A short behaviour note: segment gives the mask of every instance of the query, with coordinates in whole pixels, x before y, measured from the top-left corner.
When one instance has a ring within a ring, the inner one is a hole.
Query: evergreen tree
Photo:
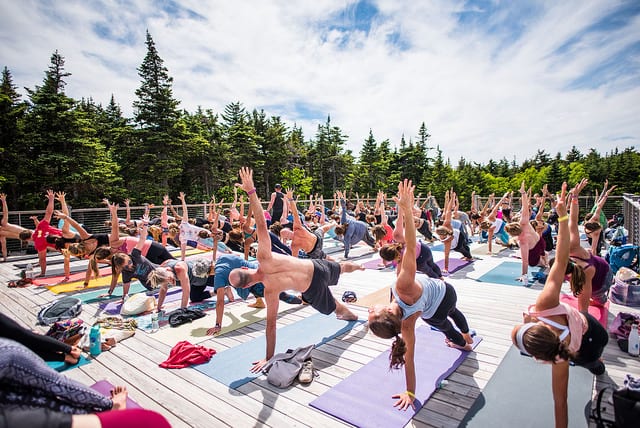
[[[134,110],[134,120],[137,126],[137,144],[128,149],[134,152],[126,155],[126,159],[136,159],[134,164],[123,165],[123,170],[130,189],[141,195],[144,200],[156,200],[173,188],[173,181],[182,174],[183,143],[185,138],[183,127],[176,126],[180,117],[178,109],[179,102],[173,97],[172,88],[173,78],[169,76],[168,71],[160,57],[150,33],[147,30],[146,37],[147,52],[138,70],[142,85],[135,92],[137,99],[133,104]]]
[[[20,160],[22,157],[22,148],[20,128],[20,121],[24,114],[26,106],[21,100],[21,95],[17,92],[17,88],[13,83],[12,75],[7,67],[5,66],[2,73],[2,80],[0,84],[0,186],[5,190],[12,205],[16,205],[17,199],[18,185],[20,181],[21,172],[26,172],[21,166]]]

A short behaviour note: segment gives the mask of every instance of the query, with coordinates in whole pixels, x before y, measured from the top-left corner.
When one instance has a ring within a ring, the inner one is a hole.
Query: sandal
[[[342,300],[343,302],[348,303],[354,303],[357,301],[357,297],[354,291],[346,291],[343,293]]]
[[[280,300],[289,304],[302,304],[302,299],[292,294],[282,291],[279,295],[279,300]]]

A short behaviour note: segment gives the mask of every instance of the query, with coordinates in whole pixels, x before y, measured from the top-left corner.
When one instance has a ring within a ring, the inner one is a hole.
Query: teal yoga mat
[[[105,293],[109,290],[103,288],[89,291],[73,295],[80,299],[84,303],[92,303],[100,301],[107,301],[107,298],[103,298],[97,297]],[[129,295],[143,292],[148,290],[138,281],[135,281],[130,284]],[[123,287],[119,284],[115,289],[110,299],[122,297],[123,291]]]
[[[519,350],[512,346],[484,389],[474,403],[459,427],[525,428],[554,427],[554,408],[551,385],[551,365],[534,362],[533,358],[520,355]],[[593,388],[593,376],[587,369],[580,367],[570,367],[569,372],[568,403],[569,427],[589,427],[588,415],[591,407],[591,396]]]
[[[78,363],[74,364],[74,365],[66,363],[63,361],[48,361],[46,362],[48,366],[59,372],[62,372],[66,370],[76,368],[90,363],[92,361],[81,355],[79,359]]]
[[[250,373],[253,362],[264,358],[266,347],[266,339],[263,335],[249,341],[214,355],[208,363],[195,366],[193,368],[214,379],[232,388],[237,388],[261,375],[260,373]],[[364,322],[363,320],[351,321],[336,320],[335,314],[325,315],[318,313],[292,324],[277,329],[276,354],[291,349],[312,344],[320,345],[350,330],[355,326]]]
[[[522,275],[522,264],[519,262],[505,262],[507,261],[501,263],[477,279],[480,282],[485,282],[516,286],[521,286],[526,285],[516,279]],[[529,287],[533,282],[529,282]]]

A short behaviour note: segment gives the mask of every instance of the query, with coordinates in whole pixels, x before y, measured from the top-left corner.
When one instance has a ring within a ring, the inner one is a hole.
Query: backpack
[[[57,321],[66,320],[77,317],[82,312],[82,301],[76,297],[66,296],[46,306],[40,310],[37,316],[39,325],[51,325]]]
[[[267,374],[267,381],[271,384],[279,388],[286,388],[292,384],[297,377],[302,367],[304,361],[310,358],[315,345],[310,345],[305,347],[300,347],[294,350],[289,349],[287,352],[274,355],[263,368],[263,373]]]
[[[609,291],[609,298],[612,302],[623,305],[635,307],[640,307],[640,275],[628,268],[621,267],[615,276],[613,284]]]
[[[636,245],[628,244],[627,245],[617,246],[611,246],[605,258],[610,265],[612,273],[615,275],[621,267],[626,267],[638,271],[638,261],[640,257],[640,247]]]
[[[77,344],[85,333],[85,326],[83,320],[76,318],[72,318],[67,320],[57,321],[53,323],[46,335],[72,346]]]

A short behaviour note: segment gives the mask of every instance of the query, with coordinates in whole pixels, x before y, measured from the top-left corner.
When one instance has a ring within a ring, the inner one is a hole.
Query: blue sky
[[[640,147],[640,0],[492,1],[331,0],[301,1],[114,0],[108,1],[66,0],[0,1],[0,67],[8,66],[18,88],[40,86],[52,52],[58,50],[66,59],[67,94],[77,99],[90,97],[106,105],[112,94],[128,116],[140,81],[136,70],[145,55],[145,30],[149,30],[174,82],[174,96],[181,101],[180,107],[193,112],[199,105],[221,113],[226,105],[240,100],[248,109],[263,108],[268,115],[279,115],[286,124],[302,126],[308,139],[314,136],[318,125],[328,118],[349,137],[347,146],[357,154],[370,129],[378,142],[387,139],[397,147],[401,137],[415,138],[423,121],[432,135],[431,146],[438,146],[455,165],[460,157],[480,163],[504,158],[520,162],[535,155],[539,149],[553,155],[566,152],[574,145],[586,154],[592,147],[603,154],[617,148]]]

